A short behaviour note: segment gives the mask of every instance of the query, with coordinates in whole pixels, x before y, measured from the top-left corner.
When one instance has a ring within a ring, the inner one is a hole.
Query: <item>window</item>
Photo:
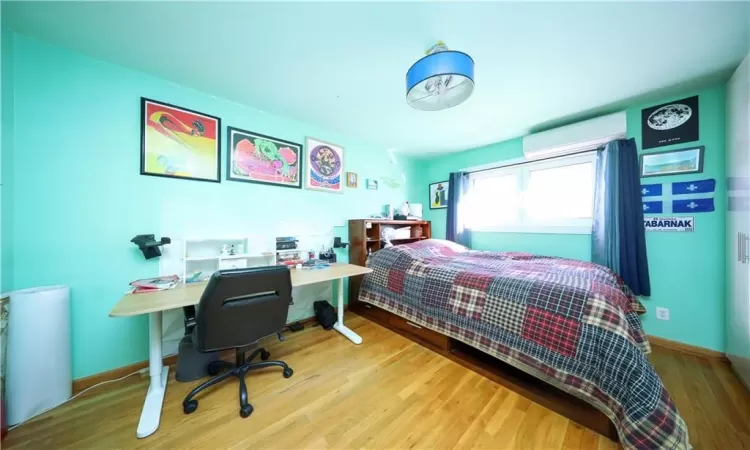
[[[535,232],[544,233],[590,233],[593,210],[595,163],[596,153],[585,154],[526,163],[471,174],[472,186],[466,204],[467,225],[472,229],[480,231]]]

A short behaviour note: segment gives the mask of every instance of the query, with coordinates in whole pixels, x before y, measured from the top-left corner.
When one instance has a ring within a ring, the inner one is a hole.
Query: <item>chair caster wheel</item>
[[[253,410],[253,406],[249,404],[240,408],[240,415],[242,418],[246,418],[250,416],[252,414]]]
[[[260,356],[261,356],[261,360],[265,361],[269,359],[271,355],[269,354],[271,353],[265,350],[262,350]]]
[[[219,374],[221,372],[222,368],[220,364],[220,361],[215,361],[208,364],[207,371],[210,377],[211,376],[215,376]]]
[[[198,406],[198,401],[193,399],[185,403],[183,403],[183,410],[185,414],[190,414],[196,411],[196,410]]]
[[[293,374],[294,373],[292,369],[290,368],[286,368],[283,372],[283,377],[286,378],[290,378]]]

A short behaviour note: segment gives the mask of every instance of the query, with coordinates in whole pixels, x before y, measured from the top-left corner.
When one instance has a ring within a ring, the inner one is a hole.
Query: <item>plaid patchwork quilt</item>
[[[364,277],[359,299],[466,343],[582,399],[606,414],[616,426],[622,446],[635,449],[690,449],[687,429],[663,384],[645,355],[651,351],[637,314],[645,310],[621,279],[609,269],[592,263],[521,253],[472,251],[451,242],[431,239],[412,244],[396,246],[373,253],[369,265],[374,271]]]

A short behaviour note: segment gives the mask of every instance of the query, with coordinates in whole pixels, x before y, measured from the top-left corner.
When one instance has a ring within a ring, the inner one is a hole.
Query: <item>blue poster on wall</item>
[[[672,183],[672,195],[680,195],[704,193],[710,193],[714,192],[716,185],[716,179],[706,179],[704,180],[682,182],[676,182]]]
[[[709,212],[714,211],[714,198],[694,198],[696,199],[673,200],[672,205],[672,212],[677,213]]]
[[[649,214],[655,214],[663,212],[663,201],[643,201],[643,212]]]
[[[646,197],[661,196],[663,192],[662,184],[645,184],[641,186],[641,191],[642,197]]]
[[[716,179],[705,179],[701,180],[667,183],[663,184],[641,184],[641,192],[643,200],[643,211],[647,214],[710,212],[715,211],[714,199],[716,184]]]

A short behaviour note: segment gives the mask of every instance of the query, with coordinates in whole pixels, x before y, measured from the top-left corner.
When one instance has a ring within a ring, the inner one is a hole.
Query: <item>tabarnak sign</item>
[[[690,232],[694,231],[694,217],[644,217],[644,224],[646,231],[669,231]]]

